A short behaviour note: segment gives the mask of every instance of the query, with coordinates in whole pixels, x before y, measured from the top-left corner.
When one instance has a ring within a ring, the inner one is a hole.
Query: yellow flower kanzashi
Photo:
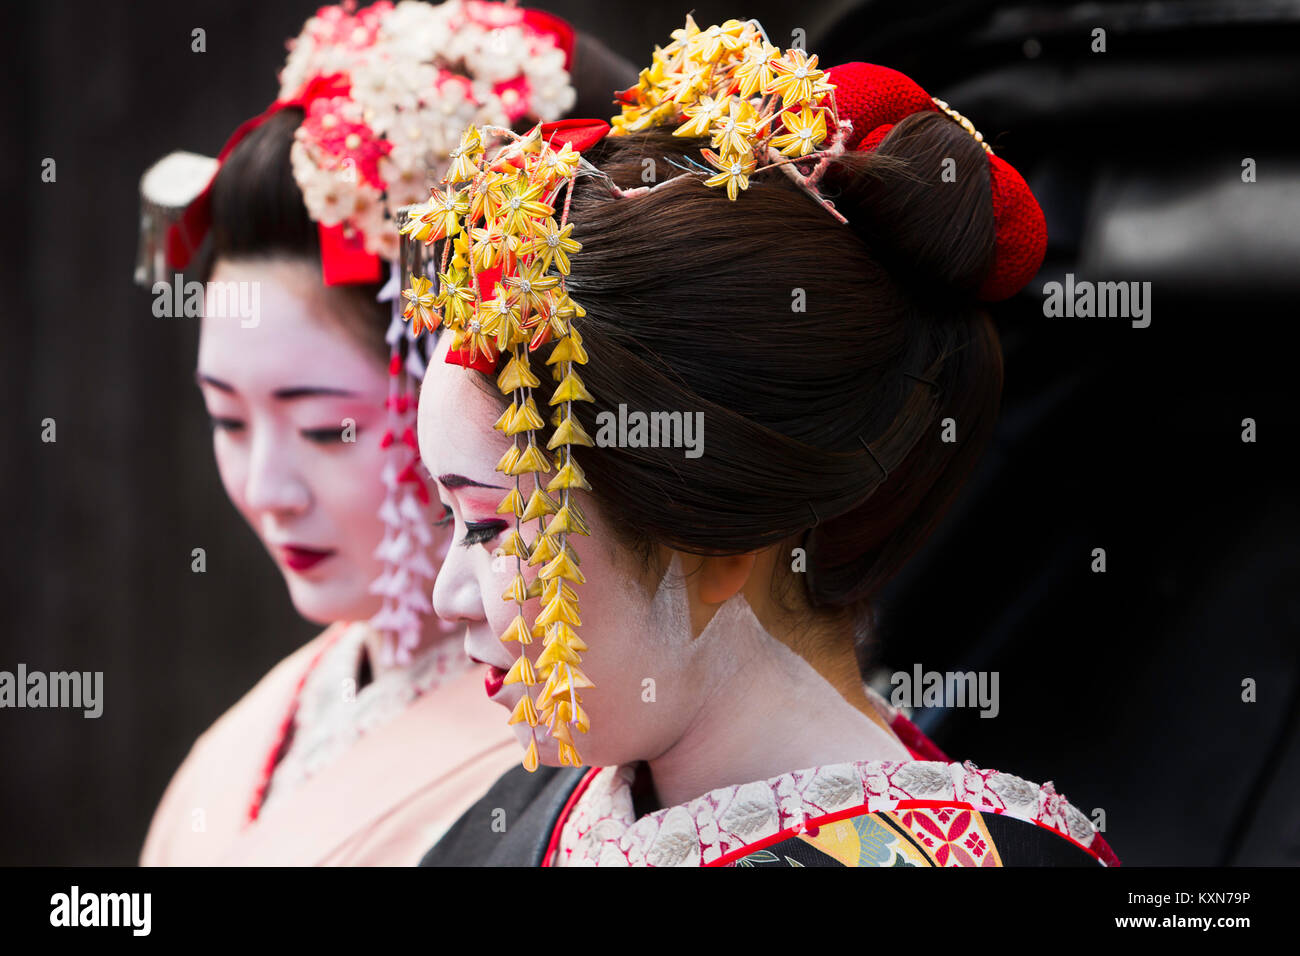
[[[732,201],[749,186],[749,178],[771,150],[779,152],[772,164],[792,163],[824,148],[840,126],[832,84],[818,65],[818,58],[799,49],[781,50],[769,42],[757,22],[732,20],[701,30],[689,15],[683,28],[672,32],[672,43],[655,51],[651,66],[641,72],[637,85],[623,95],[622,114],[612,120],[614,135],[634,133],[656,126],[673,126],[675,136],[709,138],[712,148],[701,153],[718,172],[705,180],[707,187],[724,188]]]
[[[543,271],[549,268],[553,262],[560,273],[566,276],[570,273],[571,265],[568,256],[580,250],[582,246],[570,237],[573,228],[572,224],[566,224],[562,229],[558,227],[553,218],[547,217],[534,229],[534,238],[529,241],[527,252],[536,254],[540,262],[540,267]]]
[[[814,151],[825,139],[827,135],[825,116],[822,111],[811,110],[805,106],[799,113],[787,112],[782,114],[782,122],[787,132],[772,138],[771,145],[787,156],[805,156]]]
[[[437,298],[431,289],[432,283],[426,277],[416,277],[413,282],[413,288],[404,291],[403,296],[409,301],[403,313],[403,317],[412,322],[413,334],[418,335],[424,328],[432,332],[437,327],[437,322],[435,306]]]
[[[756,161],[751,152],[744,155],[726,154],[720,157],[711,150],[704,150],[703,154],[707,160],[722,171],[705,181],[705,185],[711,187],[726,187],[729,200],[734,200],[740,190],[748,189],[750,176],[756,168]]]
[[[502,599],[516,605],[515,617],[499,639],[521,646],[504,682],[524,684],[525,692],[509,718],[509,724],[525,723],[533,730],[523,764],[530,772],[539,766],[538,727],[556,741],[561,765],[582,765],[574,735],[590,730],[580,693],[594,686],[582,670],[578,585],[585,583],[573,538],[591,533],[574,492],[591,489],[572,453],[573,446],[594,444],[573,414],[574,403],[594,401],[576,370],[589,361],[574,321],[586,313],[564,288],[573,256],[582,250],[567,219],[567,205],[557,214],[561,193],[571,190],[581,157],[568,143],[558,148],[541,138],[540,127],[523,136],[486,127],[467,130],[443,181],[447,188],[409,210],[401,231],[411,243],[442,244],[437,290],[425,275],[411,275],[404,314],[416,328],[444,326],[452,335],[451,348],[478,369],[501,365],[495,383],[509,403],[494,427],[512,441],[496,468],[515,481],[497,510],[516,519],[500,553],[515,558],[516,574]],[[544,446],[540,442],[546,423],[532,391],[541,384],[530,357],[548,342],[551,346],[546,363],[556,384],[551,396],[553,431]],[[530,624],[524,605],[539,598],[542,608]],[[543,644],[534,662],[525,648],[539,639]],[[538,532],[526,541],[524,527],[534,523]],[[483,274],[497,269],[489,290]]]
[[[416,206],[407,222],[399,231],[411,235],[414,239],[428,243],[454,235],[460,230],[460,220],[468,210],[469,202],[465,195],[449,188],[444,192],[433,191],[427,203]]]

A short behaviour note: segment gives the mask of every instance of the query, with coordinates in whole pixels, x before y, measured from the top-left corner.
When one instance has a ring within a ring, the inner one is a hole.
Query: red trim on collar
[[[891,723],[891,728],[899,737],[914,759],[939,761],[946,763],[952,762],[925,734],[899,712]],[[564,805],[554,826],[542,864],[545,868],[550,866],[557,851],[562,829],[571,811],[601,768],[592,768],[583,778]],[[785,837],[802,831],[802,827],[792,828],[745,849],[744,853],[751,852]],[[844,811],[840,811],[818,819],[818,823],[827,823],[858,814],[863,808],[859,807]],[[1118,865],[1119,861],[1107,845],[1098,837],[1106,855],[1101,857],[1108,865]],[[728,859],[744,854],[738,850],[724,857]],[[708,865],[722,865],[716,861]]]
[[[286,751],[290,733],[295,724],[302,691],[309,677],[315,670],[326,652],[337,642],[348,626],[340,624],[338,631],[328,639],[315,655],[295,685],[287,712],[278,729],[272,746],[265,760],[247,812],[245,825],[250,825],[258,819],[274,772]]]
[[[555,824],[541,865],[546,868],[552,866],[552,861],[557,852],[561,833],[564,824],[577,801],[585,791],[601,768],[592,767],[584,776],[563,807]]]
[[[890,724],[890,728],[899,738],[914,759],[949,763],[954,762],[915,725],[899,711]]]

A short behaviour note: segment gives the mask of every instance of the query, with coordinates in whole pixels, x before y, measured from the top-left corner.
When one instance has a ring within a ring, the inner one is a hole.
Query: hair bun
[[[836,179],[843,192],[836,201],[852,227],[896,279],[922,297],[936,299],[958,294],[965,297],[978,296],[995,260],[996,228],[989,164],[982,148],[962,128],[937,111],[922,109],[892,123],[878,124],[861,140],[861,147],[842,156]]]
[[[1026,285],[1038,271],[1046,252],[1046,218],[1024,179],[1008,162],[992,154],[969,122],[954,114],[954,125],[980,144],[985,153],[994,232],[994,248],[982,279],[972,291],[981,301],[996,301],[1010,297]],[[836,86],[836,101],[841,115],[853,123],[853,129],[845,144],[848,149],[861,152],[877,151],[898,123],[918,113],[950,113],[911,78],[893,69],[873,64],[855,62],[830,68],[826,75]]]

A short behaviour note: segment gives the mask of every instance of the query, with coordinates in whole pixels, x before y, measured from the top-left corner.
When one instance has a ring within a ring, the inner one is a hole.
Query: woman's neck
[[[661,755],[648,761],[658,799],[663,806],[678,805],[720,787],[767,779],[790,771],[835,763],[872,760],[908,760],[910,755],[854,682],[857,699],[853,703],[810,663],[764,629],[741,594],[720,607],[698,639],[705,658],[699,673],[706,674],[713,688],[683,734]]]

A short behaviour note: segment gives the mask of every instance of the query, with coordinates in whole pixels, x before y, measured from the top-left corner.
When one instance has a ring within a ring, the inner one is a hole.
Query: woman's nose
[[[299,513],[308,509],[311,503],[310,491],[296,466],[287,442],[267,432],[254,436],[245,491],[247,506],[257,510]]]
[[[484,620],[483,603],[470,550],[453,543],[448,548],[442,564],[437,573],[432,597],[434,613],[444,620],[460,622],[472,622]]]

